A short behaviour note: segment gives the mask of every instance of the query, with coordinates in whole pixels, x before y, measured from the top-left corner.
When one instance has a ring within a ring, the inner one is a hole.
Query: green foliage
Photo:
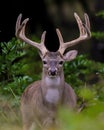
[[[63,109],[61,108],[59,112],[59,119],[61,123],[60,122],[61,126],[60,124],[60,130],[71,130],[69,129],[74,130],[90,130],[94,129],[95,130],[103,130],[104,128],[104,122],[103,124],[104,116],[104,103],[100,102],[96,102],[98,103],[95,103],[91,106],[83,111],[84,112],[78,113],[70,111],[68,110],[70,109]]]
[[[64,68],[65,78],[68,83],[73,87],[76,93],[78,98],[78,102],[77,102],[79,106],[82,105],[86,108],[88,106],[89,106],[95,102],[95,100],[99,102],[100,101],[104,102],[104,80],[103,82],[104,74],[104,64],[102,63],[96,62],[90,59],[89,59],[87,55],[80,55],[76,57],[76,59],[70,62],[65,63]]]
[[[15,39],[13,39],[7,43],[4,42],[0,44],[1,48],[0,63],[0,78],[1,80],[5,80],[9,81],[12,80],[12,79],[14,75],[18,75],[19,73],[20,68],[21,69],[22,65],[19,61],[16,65],[15,62],[17,61],[22,57],[25,55],[25,51],[19,50],[21,45],[21,48],[22,46],[23,48],[25,44],[23,43],[20,44],[19,41],[15,41]]]
[[[98,40],[104,40],[104,32],[102,31],[103,32],[98,31],[96,32],[92,32],[92,37],[93,37]],[[104,10],[100,10],[102,11],[96,13],[96,16],[100,18],[103,18],[104,20]]]
[[[96,13],[97,18],[98,17],[100,17],[104,18],[104,10],[99,11],[101,12]]]
[[[99,40],[104,40],[104,32],[92,32],[92,37],[94,37],[98,40],[101,39]]]
[[[65,63],[64,67],[64,71],[66,79],[66,81],[72,85],[72,86],[77,87],[83,85],[85,85],[87,83],[94,83],[92,82],[96,83],[97,82],[100,75],[103,76],[104,74],[104,64],[102,64],[98,62],[98,63],[92,60],[88,59],[88,56],[86,55],[80,55],[76,57],[76,59],[70,62]],[[95,82],[94,80],[93,82],[93,78],[96,78]]]
[[[11,89],[15,94],[19,95],[21,94],[27,85],[33,81],[33,77],[28,75],[27,75],[26,71],[27,71],[28,68],[29,70],[29,65],[23,60],[27,58],[28,52],[26,51],[26,47],[27,47],[24,42],[20,42],[20,41],[15,39],[14,37],[12,40],[6,43],[7,42],[4,42],[0,43],[1,50],[0,61],[0,87],[1,93],[6,94],[11,94]]]

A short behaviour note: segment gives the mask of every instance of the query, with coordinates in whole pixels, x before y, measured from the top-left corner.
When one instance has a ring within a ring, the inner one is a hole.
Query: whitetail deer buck
[[[56,121],[56,116],[59,106],[66,106],[73,109],[76,107],[77,102],[76,95],[74,91],[71,86],[66,83],[64,79],[63,64],[65,61],[69,61],[73,60],[76,56],[77,54],[77,50],[73,50],[66,52],[66,49],[78,43],[91,37],[90,26],[89,18],[87,14],[86,13],[84,14],[85,22],[86,23],[82,23],[81,19],[79,17],[75,12],[74,14],[75,18],[78,24],[80,34],[79,38],[76,39],[69,42],[64,43],[62,36],[58,28],[56,30],[59,40],[59,44],[60,42],[59,49],[55,52],[51,52],[46,48],[44,43],[45,41],[45,36],[46,32],[43,32],[41,39],[41,45],[36,42],[32,41],[25,36],[25,28],[26,24],[29,19],[28,18],[26,19],[21,23],[22,14],[19,15],[17,19],[16,26],[16,34],[15,32],[16,37],[29,44],[35,47],[39,50],[39,53],[43,63],[43,67],[42,78],[40,81],[37,81],[28,86],[24,92],[21,99],[21,110],[23,122],[23,130],[30,130],[32,126],[33,122],[34,123],[36,127],[35,128],[43,129],[47,129],[54,128],[53,126],[55,125]]]

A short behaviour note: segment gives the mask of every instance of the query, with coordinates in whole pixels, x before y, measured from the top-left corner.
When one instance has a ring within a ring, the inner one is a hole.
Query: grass
[[[19,99],[18,101],[14,98],[8,96],[0,95],[0,130],[22,130],[22,127],[20,114],[19,103]]]
[[[12,124],[5,124],[2,126],[0,126],[0,130],[22,130],[22,128],[18,126],[15,125],[15,126]]]

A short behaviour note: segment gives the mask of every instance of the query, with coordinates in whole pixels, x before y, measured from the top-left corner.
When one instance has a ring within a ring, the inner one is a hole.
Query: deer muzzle
[[[49,68],[48,73],[48,75],[52,77],[57,76],[58,72],[57,68]]]

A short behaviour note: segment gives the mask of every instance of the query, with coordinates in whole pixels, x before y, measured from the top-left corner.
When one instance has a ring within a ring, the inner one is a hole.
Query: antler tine
[[[81,37],[84,33],[85,35],[85,29],[82,22],[80,18],[77,14],[78,13],[74,13],[75,18],[77,22],[79,29],[80,35]]]
[[[20,27],[20,23],[22,15],[23,14],[20,14],[17,19],[16,24],[16,26],[15,31],[16,29],[15,34],[17,38],[18,36],[18,31],[19,33],[18,28]]]
[[[90,26],[90,21],[88,16],[86,12],[84,15],[85,19],[85,23],[86,31],[88,31],[89,38],[90,36],[91,38]]]
[[[56,32],[58,36],[60,45],[58,51],[60,51],[63,55],[64,51],[64,43],[63,38],[59,29],[57,27]]]
[[[40,44],[29,39],[25,36],[25,29],[26,25],[29,20],[29,18],[27,18],[21,23],[22,14],[20,14],[17,19],[16,24],[16,28],[15,33],[16,37],[25,42],[35,47],[41,51],[44,56],[45,54],[47,51],[47,50],[44,44],[46,31],[44,31],[41,37],[41,44]]]
[[[29,18],[26,18],[22,23],[21,25],[21,22],[22,14],[20,14],[17,19],[16,24],[16,32],[15,33],[16,37],[21,39],[22,41],[22,37],[20,37],[22,33],[23,35],[25,31],[25,27],[27,23],[29,20]]]
[[[41,44],[44,44],[45,40],[46,31],[44,31],[41,37]]]
[[[60,44],[64,43],[63,42],[63,38],[59,29],[56,29],[57,35],[58,35]]]
[[[84,16],[85,20],[85,24],[83,23],[82,22],[80,18],[77,14],[78,13],[74,13],[74,15],[78,25],[80,34],[78,38],[74,40],[67,42],[64,44],[62,36],[59,30],[57,29],[56,31],[59,38],[60,46],[58,52],[59,50],[62,55],[68,47],[69,48],[71,46],[75,45],[81,41],[85,40],[91,37],[90,27],[90,23],[88,15],[85,13]]]

